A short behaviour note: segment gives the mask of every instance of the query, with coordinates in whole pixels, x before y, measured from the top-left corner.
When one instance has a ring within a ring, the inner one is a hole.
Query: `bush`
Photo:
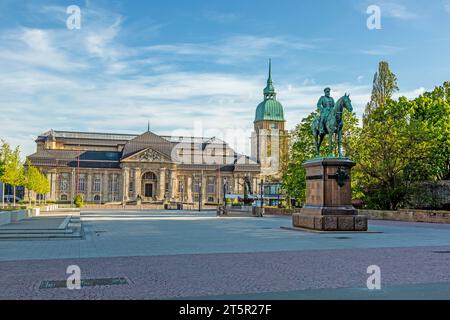
[[[76,196],[74,200],[74,203],[77,208],[82,208],[84,205],[83,196],[79,194],[79,195]]]

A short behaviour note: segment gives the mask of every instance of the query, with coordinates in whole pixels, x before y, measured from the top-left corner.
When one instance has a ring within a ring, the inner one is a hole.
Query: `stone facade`
[[[34,165],[42,169],[50,181],[51,191],[45,196],[47,200],[65,202],[69,202],[78,194],[82,194],[86,203],[114,203],[131,204],[136,203],[161,205],[174,203],[195,204],[221,203],[225,193],[244,194],[244,178],[249,176],[254,191],[257,187],[260,166],[248,157],[237,153],[224,142],[215,138],[201,138],[160,136],[148,131],[141,135],[134,135],[49,131],[39,136],[37,140],[37,152],[28,157]]]

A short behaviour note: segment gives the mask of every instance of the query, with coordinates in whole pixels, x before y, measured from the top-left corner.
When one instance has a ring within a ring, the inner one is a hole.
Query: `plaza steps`
[[[13,223],[0,228],[0,240],[8,241],[23,240],[66,240],[83,239],[83,229],[79,214],[75,213],[59,217],[60,219],[56,221],[61,223],[55,224],[55,218],[51,218],[53,223],[49,223],[42,217],[38,217],[22,220],[21,223]]]

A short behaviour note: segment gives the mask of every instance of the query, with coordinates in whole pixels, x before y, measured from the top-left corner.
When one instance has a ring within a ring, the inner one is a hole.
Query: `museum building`
[[[36,138],[37,151],[28,157],[32,164],[42,170],[50,180],[51,192],[44,197],[49,201],[71,202],[77,194],[83,195],[84,201],[98,204],[111,203],[133,204],[137,203],[160,204],[213,204],[222,203],[226,194],[244,195],[244,188],[251,194],[259,193],[263,184],[270,187],[280,183],[281,164],[287,149],[287,132],[284,127],[285,123],[282,105],[276,100],[276,93],[272,82],[271,67],[269,63],[269,77],[264,92],[264,101],[257,107],[254,124],[255,131],[252,135],[252,158],[236,152],[225,142],[217,138],[195,137],[162,136],[148,130],[140,135],[60,131],[51,130],[40,135]]]

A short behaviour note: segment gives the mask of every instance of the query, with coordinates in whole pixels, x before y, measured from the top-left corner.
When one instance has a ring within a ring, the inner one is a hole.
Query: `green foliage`
[[[13,151],[7,151],[5,161],[3,165],[2,181],[13,186],[20,186],[23,181],[23,168],[22,163],[20,157],[20,151],[18,147]]]
[[[359,138],[358,151],[354,154],[354,159],[358,164],[354,171],[353,180],[356,193],[361,197],[368,208],[377,209],[389,209],[393,210],[406,205],[406,200],[418,188],[412,187],[416,182],[440,179],[449,177],[450,157],[450,107],[448,101],[449,84],[445,83],[443,87],[436,88],[432,93],[427,93],[413,100],[403,97],[396,101],[388,99],[384,105],[379,105],[366,116]],[[441,93],[447,92],[446,96]]]
[[[2,169],[2,174],[1,178],[2,182],[13,186],[14,194],[14,207],[16,203],[15,194],[16,196],[16,187],[23,184],[24,176],[24,170],[23,165],[20,158],[20,151],[18,146],[13,152],[7,144],[3,143],[2,150],[2,156],[3,160]]]
[[[77,194],[79,195],[76,195],[74,199],[74,203],[77,208],[82,208],[84,206],[84,202],[83,197],[81,194]]]
[[[0,153],[0,181],[4,181],[3,180],[2,178],[6,168],[6,164],[9,158],[11,153],[11,149],[9,145],[3,140],[1,140]]]
[[[364,121],[369,120],[368,118],[372,112],[379,107],[385,106],[392,97],[393,94],[399,90],[397,83],[397,79],[394,73],[390,70],[388,62],[382,61],[379,64],[378,72],[376,72],[374,76],[372,93],[371,97],[371,101],[367,104],[364,117]]]

